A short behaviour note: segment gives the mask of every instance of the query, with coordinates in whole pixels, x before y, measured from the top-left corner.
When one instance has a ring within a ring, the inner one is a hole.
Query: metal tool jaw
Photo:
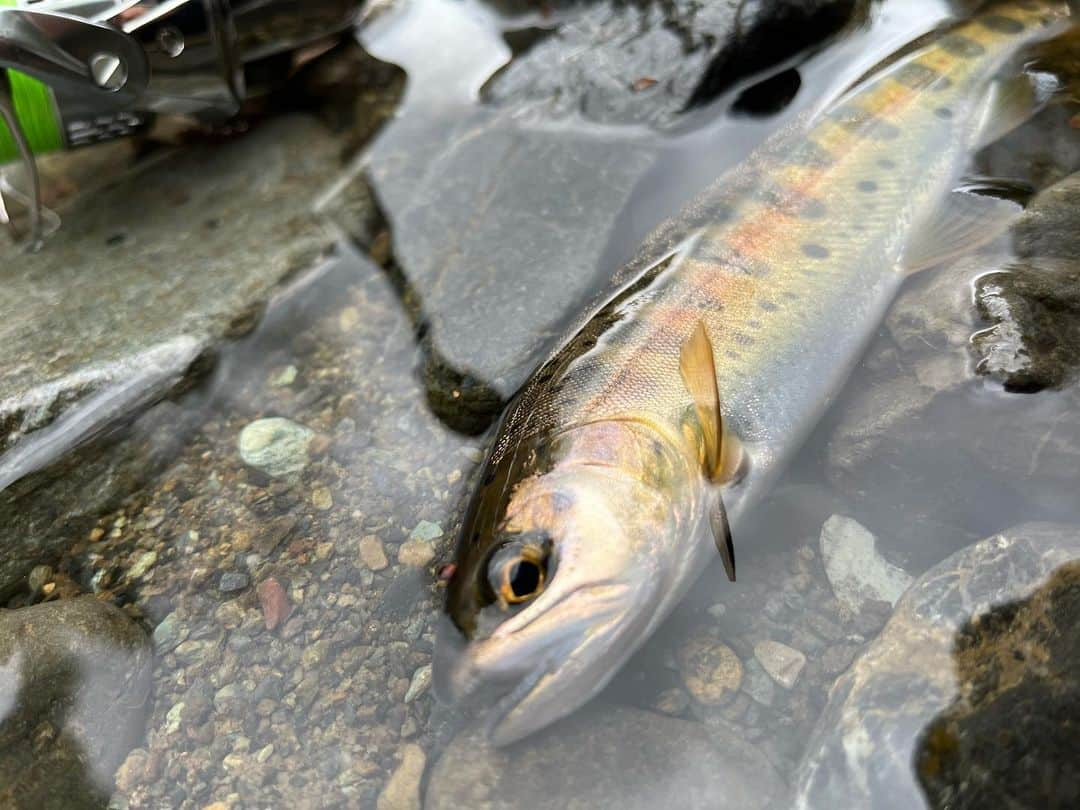
[[[132,134],[144,127],[157,114],[183,115],[208,123],[221,123],[236,114],[250,91],[244,78],[249,65],[265,62],[348,29],[357,17],[360,2],[353,0],[0,0],[0,121],[0,163],[18,158],[26,169],[29,183],[31,247],[40,245],[42,237],[41,193],[34,155],[49,150],[73,147]],[[12,221],[0,184],[0,223]]]

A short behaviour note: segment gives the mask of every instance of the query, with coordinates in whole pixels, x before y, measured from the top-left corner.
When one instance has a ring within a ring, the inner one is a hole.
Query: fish
[[[1067,26],[1067,5],[1049,0],[1002,1],[889,59],[809,119],[775,135],[673,218],[659,227],[513,399],[502,418],[461,526],[436,645],[433,686],[441,700],[486,709],[488,735],[496,746],[517,742],[578,708],[599,692],[666,617],[719,552],[729,579],[735,579],[734,538],[838,394],[908,275],[969,251],[1004,231],[1020,210],[1015,201],[983,193],[962,178],[973,152],[1027,119],[1055,89],[1044,74],[1004,70],[1020,49]]]

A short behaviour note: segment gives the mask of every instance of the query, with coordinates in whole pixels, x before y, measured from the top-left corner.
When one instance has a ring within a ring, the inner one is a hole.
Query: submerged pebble
[[[367,535],[362,537],[359,543],[359,554],[361,561],[365,566],[373,571],[380,571],[386,568],[389,563],[381,542],[377,535]]]
[[[876,550],[876,541],[873,535],[855,520],[841,515],[832,515],[822,527],[820,542],[826,573],[835,595],[852,613],[858,613],[867,602],[884,600],[894,605],[913,579],[909,574],[885,560]]]
[[[415,744],[407,744],[401,748],[401,760],[377,800],[377,810],[420,810],[421,804],[420,786],[426,764],[426,756],[422,748]]]
[[[312,429],[284,418],[272,417],[257,420],[249,424],[241,431],[238,443],[241,459],[247,464],[273,477],[283,477],[302,471],[309,462],[308,448],[316,433]]]
[[[250,583],[250,578],[246,573],[233,571],[228,571],[221,575],[218,588],[223,593],[233,593],[241,591],[247,588]]]
[[[399,563],[412,567],[423,567],[429,564],[435,557],[435,550],[433,544],[429,541],[417,539],[409,539],[399,547],[397,555]]]
[[[738,690],[743,678],[743,666],[735,652],[729,647],[710,635],[702,633],[689,637],[677,650],[677,661],[685,686],[694,699],[705,706],[723,705]]]
[[[798,680],[806,663],[806,657],[803,653],[784,644],[772,640],[759,642],[754,645],[754,656],[771,678],[786,689],[792,689]]]
[[[431,684],[432,676],[432,665],[428,664],[419,668],[414,672],[407,690],[404,697],[404,703],[411,703],[426,692]]]

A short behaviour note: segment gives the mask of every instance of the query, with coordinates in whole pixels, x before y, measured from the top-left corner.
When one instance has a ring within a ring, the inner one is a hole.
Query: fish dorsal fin
[[[706,473],[711,480],[715,480],[721,471],[722,461],[723,426],[713,348],[703,322],[699,321],[690,336],[683,345],[680,355],[680,371],[685,385],[692,397],[703,435]]]
[[[728,519],[722,499],[717,495],[710,516],[710,525],[715,543],[721,557],[727,577],[732,582],[736,582],[736,573],[733,542]]]
[[[1044,107],[1061,87],[1060,82],[1052,74],[1038,71],[1025,71],[1017,75],[991,82],[983,106],[976,132],[975,148],[980,149],[993,143],[1032,117]]]
[[[977,193],[968,188],[961,188],[950,193],[937,205],[932,208],[913,231],[901,257],[900,266],[904,272],[915,272],[941,263],[969,252],[991,241],[1007,229],[1022,211],[1022,206],[1013,201]]]

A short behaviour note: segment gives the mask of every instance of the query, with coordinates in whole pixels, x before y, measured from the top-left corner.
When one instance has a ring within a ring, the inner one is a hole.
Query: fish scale
[[[938,42],[913,53],[858,87],[808,131],[785,132],[764,147],[752,189],[744,194],[728,222],[701,232],[694,248],[675,269],[648,289],[650,301],[639,307],[624,302],[623,311],[635,309],[605,333],[602,345],[573,362],[545,408],[525,422],[530,433],[627,413],[644,414],[669,424],[681,419],[691,401],[678,376],[678,349],[699,320],[704,320],[715,349],[721,397],[734,430],[750,442],[791,441],[796,416],[820,410],[806,408],[802,400],[818,394],[806,376],[834,385],[837,369],[851,368],[851,340],[829,339],[830,327],[858,320],[876,325],[875,313],[892,298],[904,276],[895,267],[905,230],[941,187],[929,178],[952,180],[954,173],[933,168],[957,163],[966,144],[964,125],[980,98],[971,88],[1015,49],[1017,31],[1010,25],[986,25],[985,20],[1006,20],[1031,31],[1060,14],[1060,5],[1035,3],[1026,9],[1016,5],[998,6],[991,15],[965,23]],[[760,199],[762,190],[825,203],[826,211],[818,217],[795,217]],[[825,165],[804,165],[797,156],[806,150],[802,138]],[[766,410],[767,400],[783,396],[784,406]],[[725,198],[726,177],[714,188],[717,199]],[[854,331],[860,344],[867,334],[864,326]],[[882,169],[881,159],[891,160],[894,169]]]

